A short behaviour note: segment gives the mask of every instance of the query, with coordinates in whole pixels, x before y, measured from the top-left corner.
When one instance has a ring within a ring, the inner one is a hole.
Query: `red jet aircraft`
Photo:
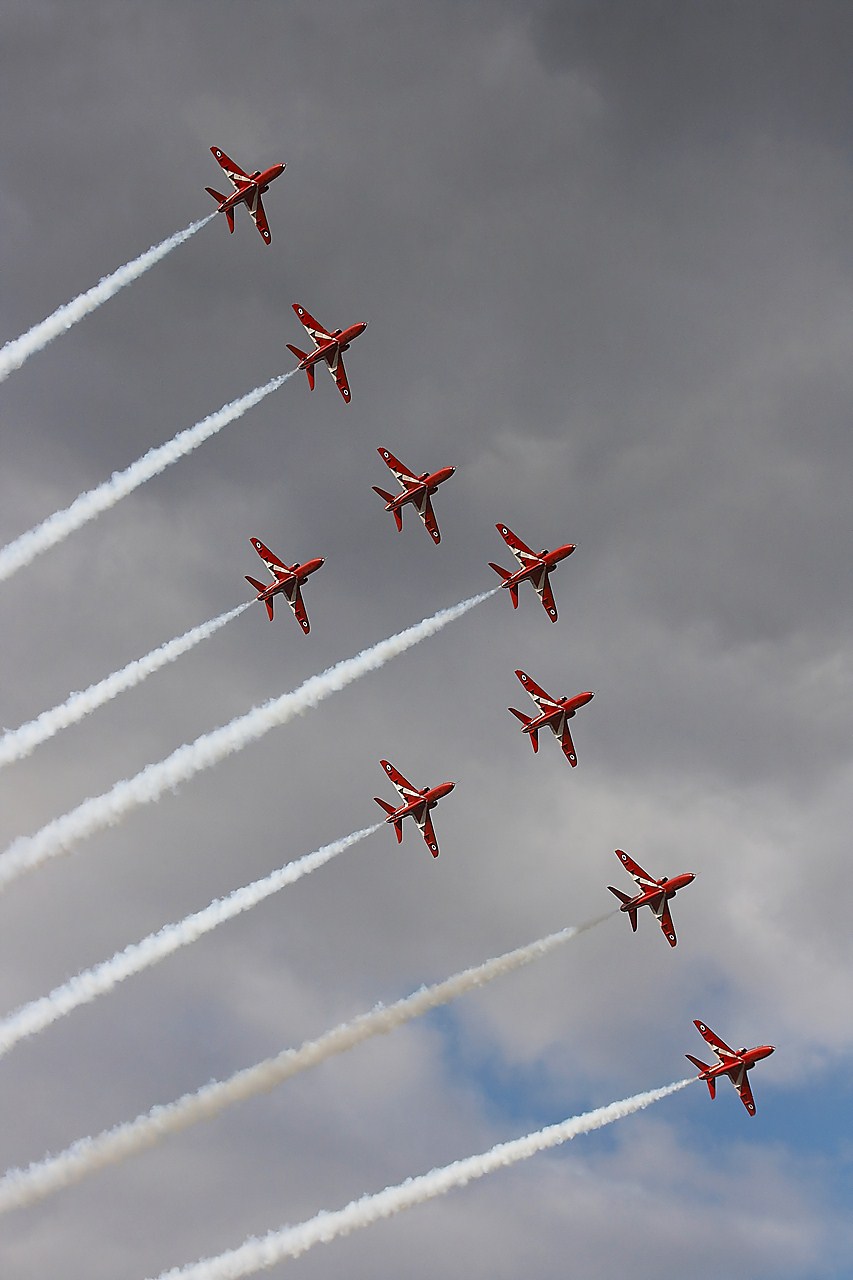
[[[302,564],[296,563],[290,566],[284,564],[261,542],[255,538],[250,538],[251,543],[274,577],[274,582],[267,586],[246,574],[246,579],[258,592],[256,599],[265,603],[269,618],[273,620],[274,610],[273,596],[283,593],[306,635],[311,629],[301,594],[301,587],[305,585],[309,576],[324,564],[324,558],[316,558]]]
[[[553,698],[542,689],[523,670],[516,670],[516,675],[538,707],[540,714],[533,719],[512,707],[507,709],[522,723],[522,731],[529,734],[533,752],[538,752],[538,733],[541,728],[549,727],[556,738],[560,739],[563,752],[569,762],[574,768],[578,763],[567,720],[574,716],[579,708],[589,703],[595,695],[589,690],[570,698],[566,694],[560,699]]]
[[[275,164],[264,171],[257,170],[252,175],[247,174],[218,148],[210,147],[212,154],[228,177],[234,189],[232,195],[226,196],[209,187],[205,189],[218,203],[218,212],[225,213],[230,233],[234,233],[234,208],[244,202],[260,234],[268,245],[271,241],[271,235],[261,198],[268,190],[270,183],[280,176],[286,167],[284,163]]]
[[[576,549],[573,544],[566,544],[551,551],[544,549],[538,554],[534,552],[503,524],[497,524],[496,528],[521,566],[513,575],[491,561],[489,566],[503,579],[501,586],[509,590],[514,609],[518,607],[518,589],[520,582],[531,581],[552,621],[556,622],[558,614],[549,580],[549,572]]]
[[[671,947],[677,946],[677,939],[669,908],[669,899],[675,896],[678,890],[690,884],[695,878],[695,873],[685,873],[672,878],[653,879],[623,850],[615,850],[616,854],[641,891],[632,898],[612,886],[607,887],[622,903],[620,910],[628,914],[633,932],[637,930],[637,910],[644,905],[649,905],[659,921],[661,928]]]
[[[372,488],[386,503],[385,509],[392,512],[398,529],[402,531],[403,523],[402,507],[408,503],[413,504],[436,545],[440,543],[441,537],[430,499],[437,491],[438,487],[454,474],[455,467],[447,467],[431,474],[426,472],[419,475],[414,474],[385,448],[380,447],[377,451],[390,470],[394,473],[404,490],[395,496],[376,486]]]
[[[715,1098],[716,1078],[722,1075],[728,1076],[738,1092],[743,1103],[750,1115],[755,1116],[755,1105],[747,1074],[757,1062],[770,1056],[775,1050],[775,1046],[763,1045],[748,1049],[742,1047],[735,1052],[700,1021],[694,1019],[694,1025],[718,1057],[718,1065],[708,1065],[689,1054],[684,1055],[700,1070],[700,1077],[706,1081],[711,1098]]]
[[[385,759],[381,763],[404,803],[396,809],[390,804],[378,797],[374,797],[375,801],[387,814],[385,821],[394,825],[398,843],[403,841],[402,820],[409,815],[413,816],[433,857],[439,857],[439,850],[429,810],[435,808],[439,801],[454,789],[455,783],[445,782],[433,788],[417,789],[403,777],[395,767]]]
[[[310,389],[314,390],[315,378],[315,365],[321,361],[326,364],[344,400],[349,404],[351,395],[342,356],[352,342],[363,333],[367,326],[367,322],[360,322],[344,330],[338,329],[331,333],[322,327],[301,305],[293,303],[293,309],[314,343],[315,350],[307,354],[288,342],[287,347],[300,361],[298,368],[306,371]]]

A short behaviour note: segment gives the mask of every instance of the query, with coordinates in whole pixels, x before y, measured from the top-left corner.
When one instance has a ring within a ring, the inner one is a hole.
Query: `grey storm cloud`
[[[849,810],[853,687],[850,652],[851,276],[850,60],[853,14],[842,3],[392,3],[114,4],[7,3],[1,22],[0,345],[14,340],[124,263],[211,212],[215,144],[248,169],[287,161],[264,201],[273,239],[266,247],[240,208],[233,237],[220,216],[9,375],[0,389],[2,547],[189,427],[293,368],[297,299],[328,328],[370,322],[347,358],[352,404],[323,375],[312,393],[301,375],[2,583],[2,728],[10,730],[250,598],[257,537],[288,561],[326,557],[310,593],[311,636],[283,608],[270,623],[261,604],[0,773],[2,849],[205,734],[424,618],[493,587],[501,521],[536,549],[574,542],[578,551],[555,572],[556,626],[527,589],[514,612],[505,592],[326,702],[11,886],[0,901],[2,1009],[14,1011],[146,935],[375,819],[384,757],[422,785],[457,782],[440,811],[441,858],[435,863],[413,830],[399,848],[385,827],[340,859],[11,1051],[3,1061],[5,1168],[26,1165],[447,975],[608,909],[617,847],[655,874],[699,873],[679,905],[674,952],[650,916],[634,934],[618,915],[556,957],[317,1069],[38,1207],[8,1216],[0,1251],[3,1274],[138,1280],[546,1125],[679,1078],[700,1017],[730,1042],[778,1046],[752,1076],[758,1115],[750,1121],[731,1091],[687,1090],[661,1107],[300,1259],[306,1275],[548,1275],[569,1256],[587,1273],[656,1275],[662,1234],[677,1272],[829,1279],[849,1255],[849,1170],[839,1130],[850,1066]],[[549,740],[535,757],[508,708],[518,696],[517,667],[555,694],[596,693],[573,725],[577,770]],[[371,489],[389,482],[379,445],[417,472],[456,467],[440,498],[441,546],[411,517],[399,533]]]

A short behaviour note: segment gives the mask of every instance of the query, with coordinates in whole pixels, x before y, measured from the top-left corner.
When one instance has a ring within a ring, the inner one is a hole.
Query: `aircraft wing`
[[[252,218],[257,229],[266,243],[271,243],[271,234],[260,194],[256,192],[254,201],[248,204],[249,213]]]
[[[238,190],[247,183],[251,181],[250,177],[222,151],[216,147],[210,148],[212,154],[228,177],[234,187]]]
[[[389,761],[383,760],[380,763],[405,803],[408,804],[415,798],[421,794]]]
[[[672,948],[678,944],[667,897],[662,893],[657,900],[650,904],[660,924],[663,933]]]
[[[702,1022],[694,1019],[694,1024],[702,1036],[714,1051],[721,1062],[735,1063],[738,1059],[738,1055],[712,1031]]]
[[[514,534],[506,525],[497,524],[496,528],[522,568],[529,568],[541,558]]]
[[[563,752],[569,762],[573,767],[577,767],[577,758],[567,719],[563,729],[561,744]]]
[[[732,1072],[730,1077],[738,1092],[742,1102],[749,1113],[754,1116],[756,1111],[754,1099],[748,1077],[746,1067],[742,1066],[739,1071]]]
[[[332,361],[328,363],[329,370],[334,378],[339,391],[346,402],[350,401],[351,395],[343,359],[338,350]]]
[[[429,494],[425,489],[423,498],[419,503],[416,499],[415,505],[418,513],[436,545],[440,544],[441,536]]]
[[[429,811],[424,807],[421,811],[420,816],[416,814],[416,820],[425,842],[433,857],[438,857],[440,852],[437,842],[431,817]]]
[[[548,570],[543,567],[541,571],[533,576],[533,585],[539,596],[545,609],[552,621],[556,621],[558,616],[556,605],[550,583]]]
[[[331,339],[332,335],[319,324],[300,304],[295,303],[291,305],[298,318],[317,347]]]
[[[287,574],[289,570],[261,541],[254,537],[250,539],[251,543],[274,577],[279,577],[282,573]]]
[[[557,708],[558,703],[539,686],[524,671],[517,669],[515,674],[531,697],[542,712],[551,712]]]
[[[638,887],[645,892],[657,886],[657,883],[647,872],[626,853],[621,850],[616,850],[616,855],[620,860],[625,868],[635,881]]]
[[[384,447],[380,447],[377,451],[382,459],[398,480],[406,489],[419,482],[419,477],[415,476],[409,469]]]
[[[310,625],[302,597],[298,579],[294,576],[284,588],[284,593],[293,611],[305,634],[309,633]]]

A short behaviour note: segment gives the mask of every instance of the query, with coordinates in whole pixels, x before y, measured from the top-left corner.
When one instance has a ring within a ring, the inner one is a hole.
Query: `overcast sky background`
[[[3,1276],[138,1280],[552,1121],[684,1076],[700,1017],[733,1045],[775,1043],[778,1052],[752,1074],[758,1116],[751,1120],[725,1080],[713,1105],[702,1085],[603,1131],[295,1262],[305,1277],[517,1277],[660,1275],[827,1278],[847,1274],[851,1249],[851,667],[852,11],[840,3],[350,2],[117,4],[7,0],[0,18],[0,342],[12,339],[106,273],[210,210],[214,143],[248,170],[287,161],[265,200],[273,242],[266,248],[241,208],[233,238],[219,218],[0,387],[0,542],[6,542],[184,427],[293,364],[284,343],[302,343],[293,300],[330,327],[371,322],[348,356],[350,407],[321,369],[312,396],[301,373],[243,419],[1,587],[2,725],[12,728],[153,647],[246,598],[245,573],[266,576],[248,540],[256,535],[286,560],[327,557],[304,594],[313,629],[306,640],[286,608],[251,610],[189,656],[0,774],[2,847],[198,735],[424,616],[495,584],[487,560],[511,563],[493,525],[504,520],[535,548],[573,541],[579,550],[555,572],[556,627],[526,587],[516,614],[502,594],[321,707],[14,886],[0,898],[0,1003],[8,1011],[147,932],[379,816],[373,794],[392,795],[377,762],[387,756],[416,783],[458,782],[434,817],[443,855],[434,863],[412,825],[400,849],[386,829],[309,878],[17,1049],[0,1064],[3,1167],[30,1161],[458,969],[609,908],[608,883],[631,888],[612,851],[622,846],[654,874],[699,873],[672,907],[680,945],[672,952],[647,911],[635,937],[618,915],[548,959],[0,1223]],[[534,757],[506,706],[526,706],[516,666],[554,693],[596,692],[574,722],[579,768],[570,770],[549,734]],[[443,542],[435,548],[410,507],[400,535],[370,487],[388,484],[379,444],[417,470],[458,467],[435,501]]]

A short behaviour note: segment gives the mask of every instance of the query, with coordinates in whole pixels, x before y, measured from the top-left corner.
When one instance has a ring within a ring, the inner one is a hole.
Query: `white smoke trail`
[[[18,338],[7,343],[0,350],[0,382],[6,379],[10,373],[22,366],[28,358],[42,349],[50,342],[100,306],[124,287],[134,281],[169,253],[193,235],[216,216],[215,212],[188,226],[102,279],[99,283],[69,302],[61,306],[51,315]]]
[[[220,1082],[212,1082],[170,1104],[156,1106],[148,1112],[98,1135],[78,1140],[59,1155],[31,1164],[26,1170],[10,1169],[0,1181],[0,1212],[32,1204],[54,1191],[74,1184],[89,1174],[158,1144],[166,1137],[216,1115],[229,1106],[276,1087],[280,1083],[375,1036],[386,1033],[474,989],[526,965],[615,914],[615,909],[578,927],[567,928],[468,969],[448,979],[421,989],[389,1006],[377,1005],[374,1009],[328,1031],[316,1039],[245,1069]]]
[[[78,974],[43,997],[27,1004],[0,1021],[0,1056],[4,1055],[19,1041],[44,1029],[77,1008],[107,993],[127,978],[155,965],[181,948],[190,945],[209,932],[322,866],[335,857],[379,830],[380,822],[331,843],[280,868],[263,878],[237,889],[224,899],[215,900],[206,907],[176,923],[169,924],[137,943],[129,945],[110,959]]]
[[[465,1185],[498,1169],[505,1168],[543,1151],[632,1115],[686,1087],[699,1077],[691,1077],[660,1088],[644,1092],[547,1127],[518,1139],[499,1144],[485,1153],[457,1161],[355,1201],[336,1211],[322,1211],[306,1222],[269,1233],[263,1238],[250,1238],[240,1247],[211,1258],[161,1273],[159,1280],[236,1280],[270,1267],[283,1260],[296,1258],[318,1243],[326,1243]]]
[[[221,408],[190,428],[183,430],[161,446],[154,447],[123,471],[113,473],[110,479],[93,489],[80,494],[69,507],[56,512],[34,527],[0,549],[0,581],[4,581],[29,564],[39,555],[117,503],[141,485],[196,448],[227,425],[241,416],[292,377],[295,369],[274,378]]]
[[[436,614],[305,681],[299,688],[269,701],[222,726],[177,749],[164,760],[149,765],[134,777],[117,782],[108,793],[89,799],[29,837],[18,837],[0,857],[0,888],[52,858],[69,852],[78,841],[123,819],[134,808],[153,801],[201,771],[215,765],[275,728],[317,706],[320,702],[434,634],[494,594],[500,588],[493,588]]]
[[[253,600],[247,602],[186,632],[82,691],[72,693],[67,700],[0,738],[0,768],[27,757],[41,744],[65,728],[75,724],[95,710],[122,693],[132,688],[212,635],[251,606]]]

